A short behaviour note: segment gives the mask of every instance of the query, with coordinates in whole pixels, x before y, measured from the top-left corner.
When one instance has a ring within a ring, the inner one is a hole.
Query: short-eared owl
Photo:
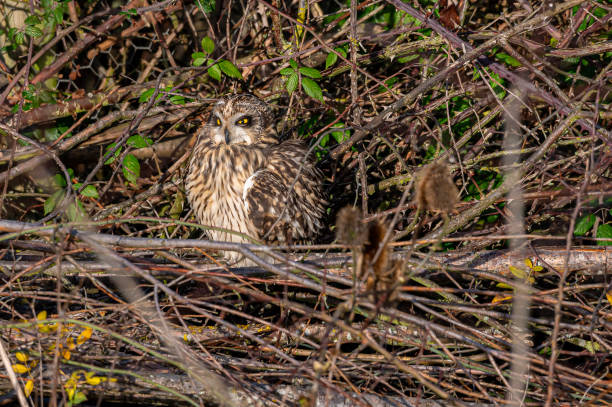
[[[308,157],[306,146],[299,140],[279,141],[272,122],[273,118],[269,105],[252,95],[234,95],[221,98],[214,107],[209,120],[199,135],[190,162],[186,182],[187,195],[198,221],[205,225],[231,230],[240,234],[214,230],[208,230],[209,237],[218,241],[244,242],[242,234],[268,241],[291,242],[303,241],[312,238],[322,226],[325,202],[322,193],[322,176]],[[225,255],[235,261],[239,255]]]

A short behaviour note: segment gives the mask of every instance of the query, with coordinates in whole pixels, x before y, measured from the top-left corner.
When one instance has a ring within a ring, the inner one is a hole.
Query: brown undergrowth
[[[358,406],[453,405],[606,405],[611,403],[612,297],[610,266],[612,262],[611,85],[610,6],[604,1],[518,2],[365,0],[356,2],[288,1],[180,1],[111,3],[3,0],[0,4],[0,329],[1,391],[4,399],[24,405],[102,405],[127,402],[137,405],[354,405]],[[185,198],[183,178],[195,135],[219,95],[251,91],[273,106],[282,138],[303,138],[324,175],[329,204],[326,228],[313,244],[292,246],[214,242],[204,238],[208,225],[195,225]],[[216,252],[234,250],[251,259],[258,268],[232,268]],[[517,307],[524,307],[524,325],[512,319]]]

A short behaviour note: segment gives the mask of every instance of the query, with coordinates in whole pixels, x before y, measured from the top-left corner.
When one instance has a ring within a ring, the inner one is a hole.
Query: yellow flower
[[[79,336],[78,337],[76,342],[78,346],[79,345],[80,345],[87,341],[92,335],[93,330],[91,327],[87,327],[84,331],[83,330]]]
[[[26,397],[29,397],[33,389],[34,385],[34,383],[32,379],[29,379],[26,383],[24,387],[24,393]]]
[[[29,372],[30,370],[30,368],[22,364],[16,364],[12,365],[12,367],[15,372],[19,374],[23,374]]]
[[[17,360],[24,363],[27,362],[28,358],[28,355],[24,352],[18,351],[17,353],[16,351],[16,356]]]

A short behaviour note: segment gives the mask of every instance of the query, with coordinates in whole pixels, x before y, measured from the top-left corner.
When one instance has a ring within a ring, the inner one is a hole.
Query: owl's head
[[[250,145],[269,140],[276,135],[272,126],[272,115],[271,110],[265,102],[252,95],[244,94],[240,95],[231,95],[223,97],[216,103],[211,113],[210,118],[202,132],[209,137],[213,144],[218,145],[224,144],[229,145]]]

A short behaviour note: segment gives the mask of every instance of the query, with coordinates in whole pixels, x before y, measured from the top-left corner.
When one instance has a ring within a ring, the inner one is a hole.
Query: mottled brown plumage
[[[322,176],[307,156],[306,146],[299,140],[279,141],[272,125],[272,116],[269,105],[252,95],[234,95],[221,98],[214,107],[209,120],[199,135],[190,162],[186,182],[187,195],[198,221],[204,225],[231,230],[239,234],[216,230],[208,230],[209,238],[220,241],[241,242],[247,241],[241,234],[267,241],[293,242],[309,240],[321,229],[325,206],[321,186]],[[237,260],[237,254],[227,254],[233,260]]]

